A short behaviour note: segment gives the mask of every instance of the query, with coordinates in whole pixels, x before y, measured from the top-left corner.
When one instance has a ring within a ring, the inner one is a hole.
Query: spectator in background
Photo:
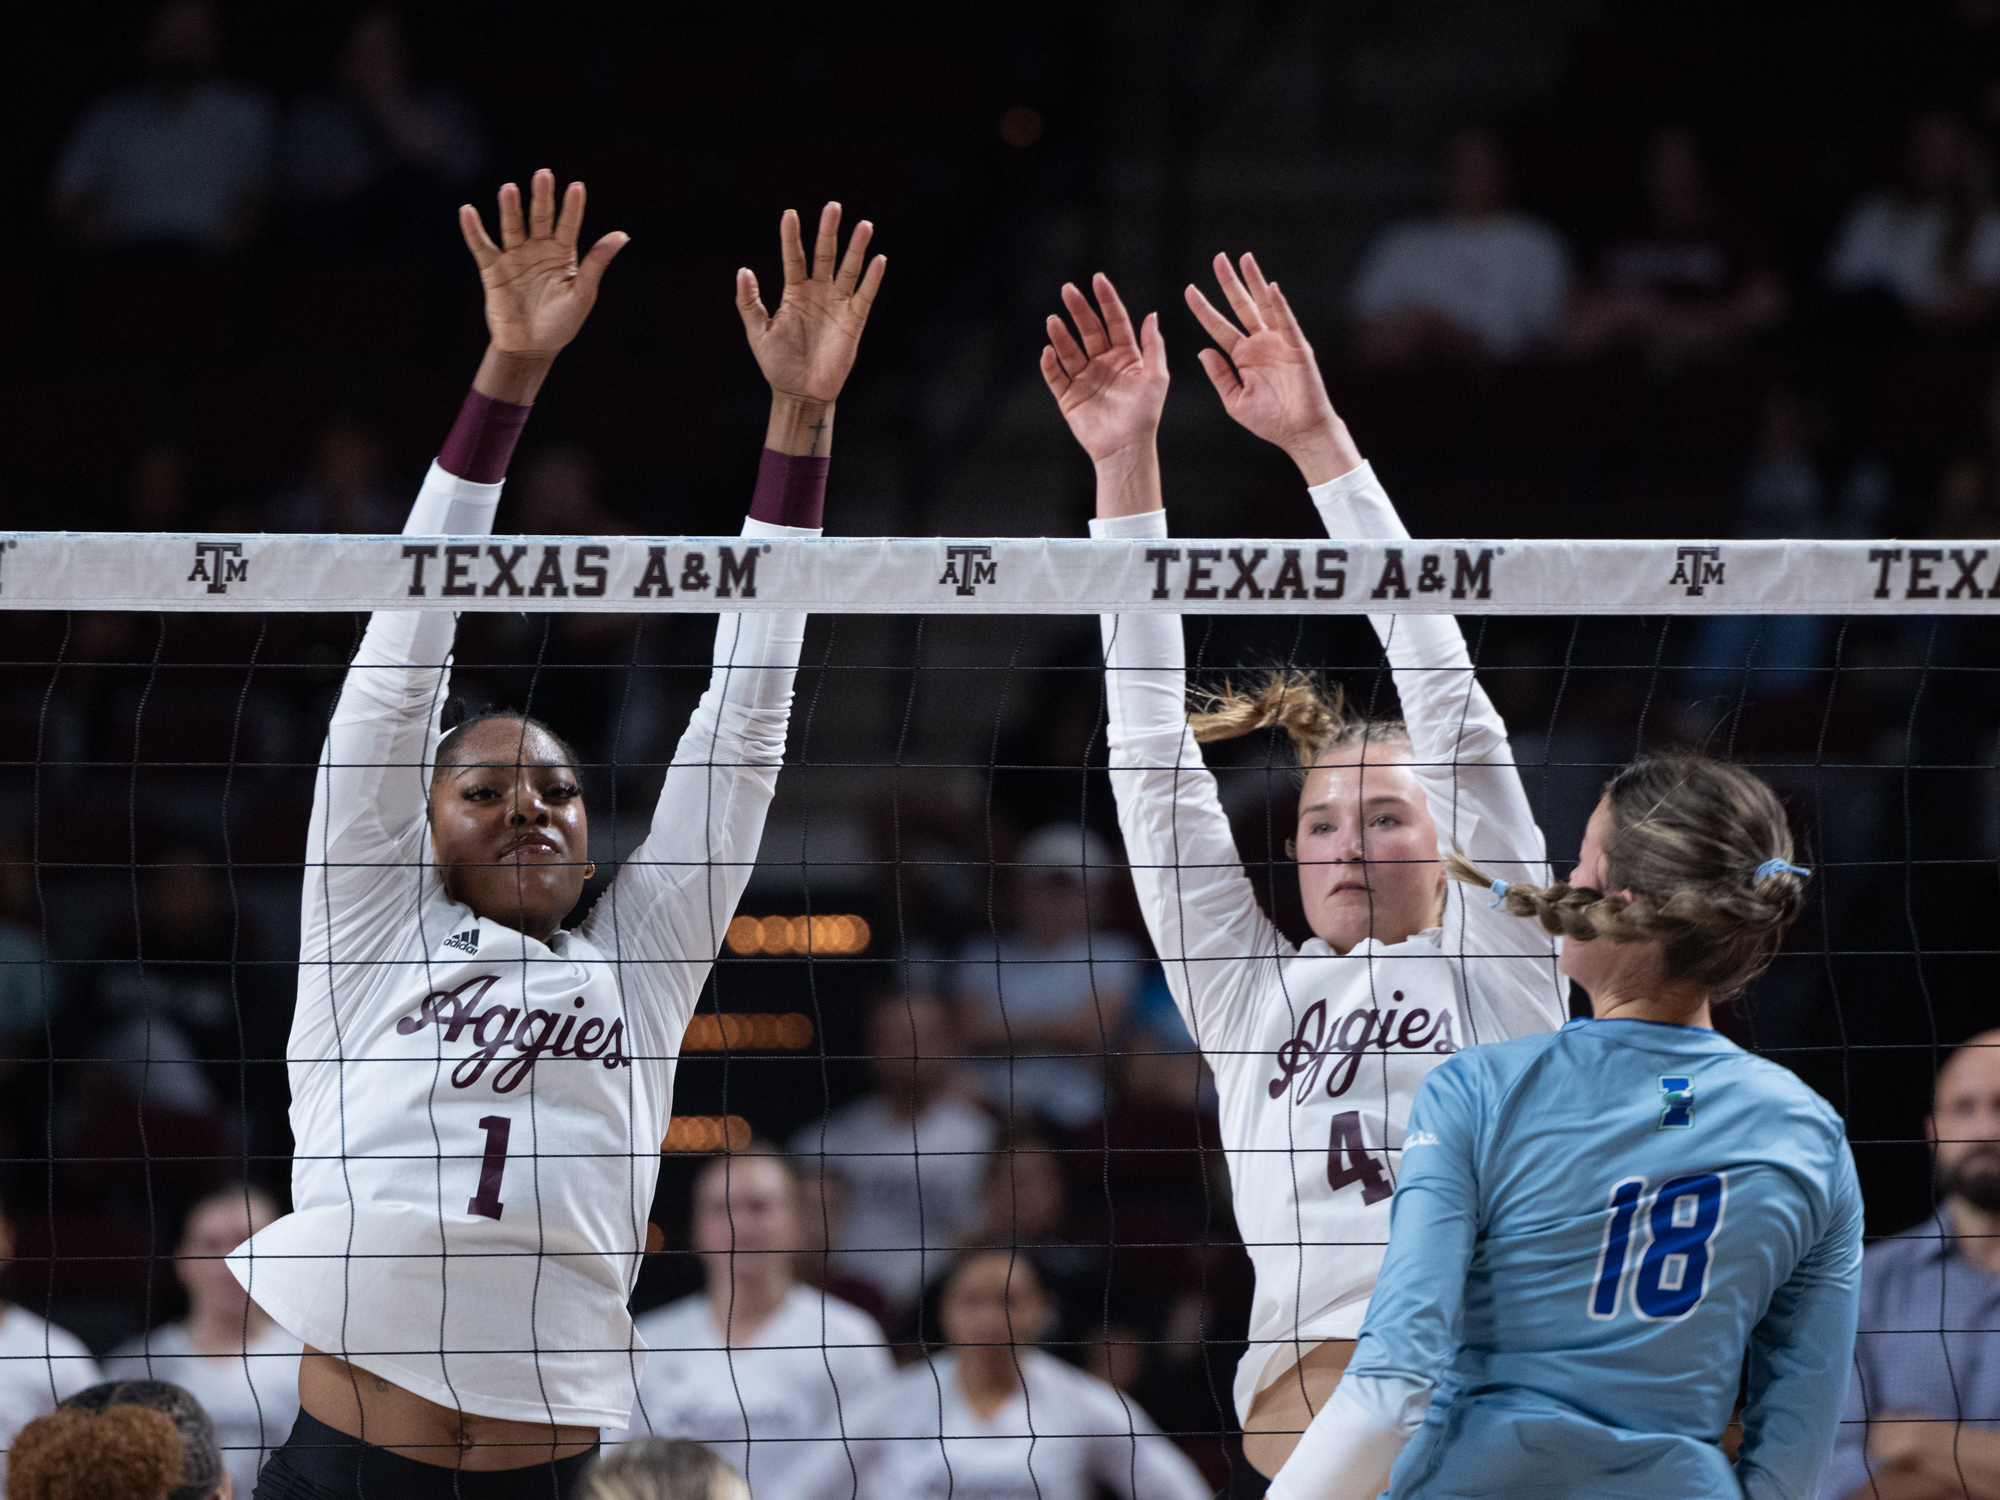
[[[1896,190],[1869,194],[1850,210],[1829,258],[1826,279],[1833,290],[1848,296],[1847,323],[1858,328],[1900,323],[1948,329],[1970,326],[1988,317],[2000,279],[2000,213],[1995,212],[1985,154],[1960,121],[1948,113],[1933,110],[1918,117],[1910,127],[1901,185]]]
[[[892,1370],[880,1329],[866,1313],[794,1279],[793,1257],[802,1240],[798,1185],[790,1165],[773,1147],[754,1145],[749,1150],[713,1158],[695,1181],[689,1241],[704,1270],[706,1290],[644,1315],[635,1321],[648,1352],[627,1439],[653,1435],[694,1440],[731,1459],[758,1495],[783,1497],[798,1492],[800,1477],[842,1457],[842,1415]]]
[[[997,1134],[995,1122],[961,1093],[958,1059],[961,1047],[948,1006],[926,994],[890,994],[878,998],[869,1008],[867,1042],[875,1089],[795,1134],[789,1148],[803,1171],[842,1205],[833,1225],[828,1261],[831,1286],[858,1285],[885,1327],[896,1328],[919,1296],[927,1278],[979,1220],[982,1171]]]
[[[127,528],[138,531],[169,531],[189,526],[189,467],[186,451],[177,444],[163,441],[146,444],[134,458],[130,472],[125,521]]]
[[[46,950],[41,940],[31,850],[12,837],[0,838],[0,1079],[4,1079],[10,1061],[42,1051],[48,1019],[57,1005],[58,971],[48,964]]]
[[[1996,376],[1988,391],[1982,414],[1982,427],[1977,444],[1948,465],[1941,479],[1937,507],[1928,529],[1932,538],[1974,540],[2000,538],[2000,374]]]
[[[394,10],[376,7],[359,16],[342,51],[331,88],[300,101],[288,122],[283,152],[286,190],[316,241],[374,246],[432,239],[482,162],[482,145],[472,117],[458,96],[446,89],[413,87],[402,19]]]
[[[1372,361],[1413,361],[1432,358],[1516,358],[1555,335],[1568,294],[1568,259],[1562,241],[1552,227],[1508,208],[1508,171],[1500,144],[1484,131],[1464,131],[1450,143],[1447,213],[1440,218],[1402,223],[1386,231],[1369,250],[1352,293],[1361,356]]]
[[[255,93],[217,77],[220,41],[214,9],[202,0],[171,0],[157,11],[146,48],[148,79],[141,88],[100,101],[84,118],[61,155],[54,186],[58,219],[81,241],[106,243],[171,242],[207,249],[228,249],[246,242],[259,223],[270,170],[272,123],[269,105]]]
[[[1037,1348],[1054,1311],[1030,1256],[1004,1247],[968,1250],[954,1262],[944,1284],[939,1317],[949,1348],[885,1381],[854,1413],[849,1424],[858,1489],[843,1464],[826,1466],[816,1487],[798,1490],[799,1500],[835,1500],[853,1493],[868,1497],[963,1495],[988,1500],[1086,1500],[1105,1491],[1128,1500],[1207,1500],[1210,1490],[1193,1465],[1138,1406],[1105,1383]]]
[[[173,1438],[167,1468],[172,1476],[171,1487],[163,1492],[165,1500],[232,1500],[231,1483],[214,1423],[194,1394],[176,1384],[152,1379],[111,1380],[80,1392],[61,1403],[55,1419],[74,1416],[100,1419],[71,1426],[66,1445],[70,1449],[72,1488],[51,1483],[45,1488],[25,1487],[38,1500],[62,1500],[103,1495],[108,1500],[138,1500],[143,1491],[134,1486],[100,1486],[105,1476],[92,1469],[92,1461],[104,1457],[103,1432],[122,1426],[118,1413],[137,1409],[164,1420]],[[158,1424],[146,1424],[157,1434]]]
[[[1974,1036],[1948,1058],[1936,1077],[1933,1111],[1925,1121],[1941,1203],[1923,1222],[1869,1248],[1864,1259],[1860,1320],[1849,1393],[1832,1458],[1820,1481],[1821,1500],[2000,1500],[2000,1310],[2000,1029]]]
[[[519,486],[515,525],[521,533],[532,535],[625,535],[631,528],[599,499],[595,466],[586,450],[571,445],[541,449],[524,467]]]
[[[1030,835],[1017,850],[1014,873],[1014,925],[997,937],[968,938],[956,955],[955,984],[961,1030],[973,1051],[994,1056],[976,1070],[981,1093],[996,1110],[1041,1115],[1068,1130],[1099,1118],[1105,1106],[1103,1060],[1111,1039],[1118,1037],[1141,976],[1139,947],[1123,934],[1093,930],[1108,907],[1111,853],[1101,837],[1078,824],[1051,824]]]
[[[1746,475],[1736,535],[1746,538],[1809,539],[1826,535],[1830,527],[1817,450],[1821,429],[1817,413],[1795,393],[1780,386],[1767,395],[1756,455]],[[1828,629],[1827,617],[1803,615],[1710,615],[1699,620],[1688,685],[1694,694],[1737,694],[1745,687],[1744,672],[1755,669],[1747,686],[1757,692],[1798,693],[1809,688],[1825,654]]]
[[[239,1080],[228,1060],[239,1051],[239,991],[254,979],[236,964],[238,943],[229,895],[204,850],[191,846],[173,846],[158,854],[141,876],[137,936],[126,940],[137,961],[105,963],[96,991],[97,1023],[92,1030],[89,1055],[117,1075],[132,1098],[191,1115],[216,1115],[227,1092],[233,1093]]]
[[[249,1297],[225,1264],[224,1257],[278,1216],[277,1206],[263,1190],[241,1183],[201,1199],[189,1210],[176,1252],[175,1273],[190,1302],[185,1319],[158,1327],[113,1351],[103,1363],[108,1379],[132,1381],[169,1380],[193,1395],[212,1419],[237,1496],[249,1497],[267,1452],[283,1443],[297,1416],[300,1341],[283,1330]]]
[[[751,1494],[741,1475],[733,1466],[701,1445],[687,1440],[645,1437],[603,1453],[591,1462],[580,1478],[571,1500],[751,1500]]]
[[[265,527],[271,532],[393,534],[401,530],[403,510],[382,485],[381,443],[372,429],[351,416],[336,416],[322,427],[315,446],[313,470],[309,480],[272,503]]]
[[[100,1374],[85,1345],[73,1335],[17,1305],[0,1300],[0,1481],[7,1477],[6,1451],[23,1425],[54,1410],[58,1402],[97,1383]],[[13,1258],[17,1238],[4,1204],[0,1204],[0,1271],[4,1271]]]
[[[1077,1243],[1069,1228],[1068,1180],[1063,1159],[1039,1133],[1017,1127],[987,1158],[982,1184],[982,1218],[975,1231],[964,1239],[965,1246],[1005,1246],[1032,1252],[1041,1286],[1051,1303],[1052,1317],[1044,1337],[1071,1348],[1104,1342],[1108,1266],[1102,1249]],[[939,1267],[938,1281],[949,1266]]]
[[[1786,296],[1766,239],[1757,229],[1726,210],[1718,198],[1694,135],[1677,127],[1659,133],[1649,151],[1645,187],[1646,210],[1643,222],[1614,242],[1601,259],[1592,283],[1577,299],[1570,318],[1570,341],[1583,354],[1626,344],[1665,356],[1717,347],[1772,326],[1783,313]]]

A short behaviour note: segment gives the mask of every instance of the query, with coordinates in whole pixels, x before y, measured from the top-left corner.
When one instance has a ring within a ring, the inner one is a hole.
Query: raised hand
[[[1099,272],[1091,284],[1102,317],[1076,285],[1065,283],[1060,294],[1077,331],[1074,336],[1060,316],[1050,315],[1046,324],[1049,341],[1039,360],[1042,373],[1071,430],[1094,463],[1105,463],[1141,447],[1151,452],[1170,379],[1157,314],[1148,314],[1137,332],[1110,279]]]
[[[1242,279],[1225,254],[1213,260],[1218,282],[1240,325],[1215,309],[1199,289],[1190,284],[1185,293],[1188,306],[1220,348],[1202,350],[1199,357],[1231,417],[1256,435],[1287,450],[1312,484],[1323,482],[1358,466],[1361,458],[1328,396],[1313,352],[1279,287],[1265,279],[1252,254],[1242,256]]]
[[[497,194],[501,243],[493,243],[477,210],[469,203],[458,210],[461,232],[480,269],[491,344],[477,384],[485,394],[516,401],[529,400],[556,354],[576,336],[595,302],[603,272],[630,238],[622,232],[607,233],[579,260],[577,251],[587,192],[582,182],[570,182],[557,215],[554,174],[545,168],[532,175],[530,204],[524,220],[519,186],[505,183]],[[488,389],[496,380],[506,389]]]
[[[878,254],[863,266],[873,229],[866,219],[855,225],[844,259],[837,252],[842,205],[830,201],[821,212],[812,262],[808,268],[797,212],[788,209],[781,218],[781,250],[784,280],[782,295],[775,312],[766,312],[755,274],[746,267],[737,271],[736,302],[753,353],[774,394],[773,433],[779,429],[781,412],[825,422],[851,368],[865,323],[886,270],[886,258]],[[818,452],[822,429],[807,424],[814,446],[795,451]]]

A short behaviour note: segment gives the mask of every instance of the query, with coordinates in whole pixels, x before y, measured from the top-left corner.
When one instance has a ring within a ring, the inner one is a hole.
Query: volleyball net
[[[942,1342],[936,1274],[963,1244],[1012,1244],[1038,1257],[1052,1310],[1045,1344],[1146,1409],[1218,1488],[1242,1465],[1230,1384],[1245,1342],[1251,1284],[1221,1159],[1213,1083],[1171,1005],[1124,867],[1106,762],[1100,611],[1183,615],[1194,687],[1275,666],[1325,673],[1371,714],[1397,706],[1370,614],[1457,614],[1560,871],[1608,775],[1639,752],[1684,743],[1750,763],[1782,794],[1815,874],[1808,914],[1723,1027],[1803,1077],[1846,1115],[1876,1234],[1918,1221],[1931,1205],[1921,1121],[1942,1052],[1984,1024],[2000,822],[2000,544],[1976,541],[1641,541],[1237,539],[366,537],[14,532],[0,541],[0,627],[8,632],[0,740],[8,774],[0,857],[3,1191],[17,1242],[5,1294],[105,1352],[185,1310],[188,1209],[244,1180],[284,1198],[290,1174],[285,1045],[297,982],[299,896],[314,768],[347,662],[372,609],[459,610],[453,711],[524,710],[575,744],[591,818],[592,900],[644,835],[663,773],[709,673],[707,617],[723,610],[811,613],[776,804],[682,1054],[636,1311],[698,1292],[708,1272],[688,1248],[695,1178],[716,1153],[788,1149],[804,1185],[795,1273],[867,1313],[905,1361]],[[1207,750],[1259,900],[1295,941],[1309,935],[1285,848],[1297,811],[1290,747],[1258,735]],[[949,1100],[912,1150],[866,1101]]]

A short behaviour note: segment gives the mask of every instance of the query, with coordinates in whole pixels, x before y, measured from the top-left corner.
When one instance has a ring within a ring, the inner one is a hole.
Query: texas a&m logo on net
[[[957,544],[947,545],[945,570],[937,581],[939,585],[952,584],[957,596],[973,596],[980,584],[997,585],[997,561],[993,559],[993,547],[989,545]]]
[[[205,583],[207,594],[225,594],[230,583],[248,583],[248,558],[243,556],[242,542],[198,541],[194,545],[193,566],[185,581]]]

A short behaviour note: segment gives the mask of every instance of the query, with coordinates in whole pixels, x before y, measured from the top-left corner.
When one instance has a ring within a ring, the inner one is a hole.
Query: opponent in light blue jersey
[[[1596,1019],[1459,1053],[1429,1075],[1413,1107],[1393,1205],[1391,1242],[1353,1362],[1269,1491],[1274,1500],[1355,1500],[1375,1494],[1392,1459],[1392,1497],[1809,1497],[1831,1448],[1856,1336],[1863,1208],[1840,1118],[1789,1072],[1746,1053],[1709,1028],[1710,1001],[1734,991],[1764,963],[1800,902],[1801,882],[1777,800],[1747,771],[1695,756],[1642,761],[1619,775],[1593,819],[1573,887],[1501,892],[1501,899],[1569,935],[1562,967],[1589,990]],[[1742,1448],[1733,1468],[1720,1441],[1747,1373]]]

